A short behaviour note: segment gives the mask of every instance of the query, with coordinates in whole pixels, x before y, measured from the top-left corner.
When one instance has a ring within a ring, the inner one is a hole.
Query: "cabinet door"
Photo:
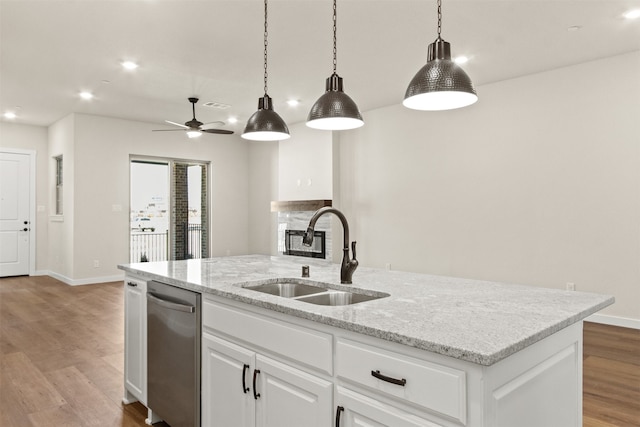
[[[146,336],[146,282],[129,278],[125,279],[124,286],[125,314],[125,352],[124,359],[125,389],[125,404],[137,399],[146,404],[147,393]]]
[[[256,406],[257,427],[326,427],[332,424],[332,383],[258,354],[256,358],[257,382],[257,389],[260,394]]]
[[[335,416],[340,419],[336,421],[336,427],[440,427],[440,425],[407,413],[397,408],[339,386],[338,385],[336,397],[336,410],[341,413]]]
[[[253,394],[252,376],[256,353],[204,332],[202,342],[202,393],[201,397],[202,427],[255,427],[255,400]]]

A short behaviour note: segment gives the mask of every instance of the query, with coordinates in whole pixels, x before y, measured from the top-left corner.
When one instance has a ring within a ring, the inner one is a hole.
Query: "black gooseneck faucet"
[[[303,244],[307,246],[311,246],[314,236],[314,229],[317,221],[324,213],[334,213],[340,220],[343,227],[343,256],[341,266],[340,278],[342,284],[352,284],[352,276],[358,265],[358,262],[356,258],[356,243],[355,241],[351,243],[351,250],[353,254],[353,259],[350,259],[349,248],[349,228],[347,220],[343,213],[332,207],[322,207],[314,213],[310,221],[307,229],[303,236]]]

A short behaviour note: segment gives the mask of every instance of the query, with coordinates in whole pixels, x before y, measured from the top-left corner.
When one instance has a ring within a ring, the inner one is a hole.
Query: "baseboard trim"
[[[640,319],[627,318],[608,315],[598,314],[594,314],[584,319],[587,321],[609,325],[629,328],[636,329],[640,330]]]
[[[93,284],[104,283],[119,281],[124,280],[124,273],[116,275],[108,276],[104,276],[82,279],[72,279],[61,274],[50,271],[45,274],[61,281],[66,284],[72,286],[77,286]]]

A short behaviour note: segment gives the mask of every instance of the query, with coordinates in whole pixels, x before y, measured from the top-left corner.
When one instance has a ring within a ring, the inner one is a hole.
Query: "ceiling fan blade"
[[[234,132],[229,130],[221,129],[201,129],[202,132],[216,134],[233,134]]]
[[[163,131],[179,131],[183,132],[187,130],[188,129],[159,129],[155,130],[151,130],[154,132]]]
[[[187,129],[188,129],[188,126],[167,120],[165,120],[165,122],[182,128]]]
[[[200,126],[201,131],[202,130],[207,129],[218,128],[225,125],[225,122],[221,121],[214,121],[206,123],[205,123]]]

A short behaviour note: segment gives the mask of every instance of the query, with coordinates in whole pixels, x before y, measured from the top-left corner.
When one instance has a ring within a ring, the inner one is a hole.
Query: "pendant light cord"
[[[441,35],[441,23],[442,19],[441,4],[441,0],[437,0],[437,14],[438,18],[437,33],[438,35],[437,40],[442,40]]]
[[[333,74],[336,74],[337,66],[337,1],[333,0]]]
[[[268,76],[267,67],[267,59],[268,35],[267,18],[268,14],[267,9],[267,4],[268,0],[265,0],[264,3],[264,92],[267,96],[267,80]]]

